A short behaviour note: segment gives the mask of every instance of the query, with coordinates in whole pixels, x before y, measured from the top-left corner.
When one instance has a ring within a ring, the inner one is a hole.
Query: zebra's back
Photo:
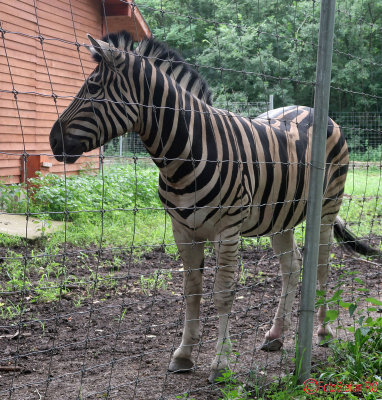
[[[242,231],[243,236],[265,235],[292,228],[301,222],[305,217],[309,185],[310,159],[313,119],[313,109],[300,106],[291,106],[272,110],[267,113],[262,114],[252,121],[254,128],[255,143],[257,159],[253,161],[253,173],[257,181],[253,195],[250,214],[243,224]],[[329,215],[336,215],[340,207],[346,176],[348,161],[348,152],[346,142],[338,125],[328,117],[325,178],[324,187],[323,218]]]

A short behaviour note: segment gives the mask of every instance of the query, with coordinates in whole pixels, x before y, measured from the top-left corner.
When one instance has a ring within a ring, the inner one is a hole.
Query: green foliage
[[[3,274],[5,278],[1,280],[2,282],[0,285],[1,290],[9,292],[16,291],[26,291],[31,288],[31,283],[26,273],[26,260],[22,255],[17,253],[13,251],[8,251],[6,261],[4,264]]]
[[[355,168],[349,170],[345,186],[345,194],[340,211],[340,216],[347,222],[348,226],[357,236],[362,237],[370,235],[382,235],[382,224],[379,222],[382,214],[382,202],[380,201],[381,191],[381,171],[379,167],[369,167],[367,168]]]
[[[371,382],[378,381],[380,388],[382,384],[382,361],[381,357],[382,347],[382,317],[372,317],[370,313],[378,311],[376,307],[382,306],[382,302],[372,297],[365,297],[369,291],[366,285],[362,279],[358,277],[356,272],[346,272],[340,276],[335,292],[330,299],[325,300],[323,296],[323,292],[318,291],[318,297],[317,306],[321,305],[325,303],[331,308],[327,314],[326,322],[331,322],[337,319],[340,308],[348,310],[349,314],[354,320],[354,325],[349,327],[341,327],[354,335],[352,339],[346,341],[337,339],[330,343],[332,354],[329,358],[324,370],[321,373],[318,380],[335,384],[338,382],[348,383],[353,382],[362,384],[367,381]],[[346,287],[349,277],[353,280],[355,288],[352,301],[344,301],[342,287]],[[381,398],[382,392],[380,389],[378,392],[365,394],[364,398],[371,399]],[[362,301],[372,306],[361,307]]]
[[[354,326],[346,328],[354,336],[348,340],[333,340],[330,344],[331,353],[327,362],[317,367],[316,372],[310,376],[323,384],[330,384],[342,386],[351,384],[355,386],[359,384],[365,386],[365,382],[378,382],[378,389],[373,385],[374,392],[366,390],[362,393],[342,392],[340,388],[337,393],[327,393],[322,390],[315,393],[306,393],[298,381],[299,364],[296,368],[296,372],[291,374],[287,369],[285,376],[267,385],[263,375],[259,375],[254,371],[250,373],[246,386],[237,379],[231,370],[227,370],[218,381],[224,386],[219,388],[224,397],[219,400],[249,400],[253,399],[274,400],[306,400],[311,398],[336,400],[349,399],[356,400],[360,398],[368,400],[378,400],[382,398],[382,317],[372,317],[370,313],[378,311],[377,307],[382,307],[382,301],[374,298],[364,296],[368,291],[363,280],[357,277],[357,273],[349,273],[345,272],[340,278],[334,293],[329,299],[325,299],[322,291],[317,292],[317,307],[325,303],[329,305],[326,322],[332,322],[338,318],[339,308],[347,309],[350,316],[354,318],[355,322]],[[346,280],[349,276],[353,279],[355,286],[355,293],[361,293],[350,302],[344,301],[342,286],[347,285]],[[360,308],[361,302],[367,302],[368,306]],[[298,346],[296,346],[296,359],[297,355]]]
[[[157,181],[158,173],[156,169],[142,166],[128,165],[116,165],[105,167],[103,172],[94,176],[84,174],[77,176],[66,177],[50,174],[31,179],[32,190],[30,201],[30,212],[37,213],[50,213],[52,219],[64,220],[66,214],[70,220],[81,218],[81,211],[93,211],[90,216],[99,210],[128,209],[150,207],[160,207],[157,192]]]
[[[23,314],[25,309],[25,306],[18,303],[14,303],[8,299],[5,303],[0,301],[0,320],[9,320],[19,316]]]
[[[54,261],[54,255],[58,253],[58,248],[47,247],[44,254],[37,254],[32,250],[28,257],[20,253],[10,250],[6,252],[5,261],[0,276],[0,290],[6,292],[25,293],[29,294],[31,302],[40,301],[47,302],[57,300],[60,294],[66,292],[59,287],[58,283],[63,274],[63,269],[60,263]],[[39,277],[37,282],[33,279],[36,275]]]
[[[221,106],[234,102],[247,103],[267,100],[268,94],[275,94],[275,107],[288,104],[312,105],[315,74],[320,4],[309,0],[281,2],[276,0],[242,1],[233,3],[229,0],[195,0],[148,0],[138,4],[154,35],[180,51],[187,61],[197,64],[201,73],[206,79],[213,91],[214,103]],[[382,87],[382,78],[379,28],[382,24],[382,3],[371,0],[350,0],[337,3],[332,79],[331,111],[378,111],[378,102]],[[354,92],[368,94],[354,96]],[[245,107],[241,113],[247,114]]]
[[[92,211],[88,217],[101,210],[129,209],[151,207],[161,207],[157,194],[158,170],[153,167],[148,167],[143,164],[138,165],[128,164],[124,165],[114,165],[105,167],[103,172],[96,175],[82,174],[78,176],[72,176],[66,177],[52,174],[40,175],[36,178],[30,179],[30,189],[27,191],[24,185],[8,185],[0,184],[0,209],[8,212],[44,214],[55,220],[64,220],[66,215],[69,221],[83,217],[81,211]]]
[[[27,195],[27,191],[24,185],[14,184],[7,184],[0,182],[0,210],[4,211],[8,213],[16,213],[25,212],[27,208],[27,200],[26,202]]]
[[[0,247],[6,247],[4,248],[15,246],[21,246],[25,243],[23,239],[19,237],[0,233]]]
[[[243,386],[234,376],[233,372],[228,368],[222,375],[215,380],[223,386],[219,386],[220,391],[223,397],[218,400],[251,400],[250,394]]]
[[[18,252],[9,250],[5,254],[3,266],[0,270],[0,292],[9,293],[0,304],[0,319],[12,319],[20,316],[29,309],[25,306],[29,303],[49,303],[57,301],[63,296],[69,294],[73,289],[82,288],[80,297],[74,302],[75,306],[80,306],[83,300],[91,296],[92,292],[102,288],[107,289],[107,297],[117,285],[117,279],[114,274],[121,264],[121,260],[117,257],[112,261],[99,262],[99,269],[106,267],[108,271],[98,274],[87,264],[88,256],[83,257],[78,256],[79,261],[83,259],[83,267],[88,276],[81,273],[81,262],[79,267],[78,276],[68,273],[60,255],[61,251],[60,247],[55,247],[54,243],[49,242],[43,252],[37,252],[32,249],[27,256]]]
[[[350,159],[350,160],[354,161],[373,162],[380,162],[382,159],[382,144],[379,145],[375,147],[369,146],[367,141],[366,139],[364,147],[366,149],[363,151],[359,151],[355,150],[355,151],[349,153]]]
[[[381,385],[382,387],[382,361],[381,357],[382,347],[382,317],[375,318],[362,316],[357,321],[357,327],[349,330],[354,332],[353,339],[346,341],[337,340],[330,344],[332,351],[332,356],[330,356],[324,370],[321,373],[318,380],[334,383],[341,382],[347,383],[352,382],[358,383],[371,382],[378,382],[379,390],[373,394],[371,393],[367,394],[365,398],[370,399],[374,399],[381,398],[382,394]],[[348,312],[353,312],[351,307]]]
[[[191,398],[188,393],[184,393],[181,395],[176,396],[176,399],[187,400],[194,400],[196,399]]]
[[[381,356],[382,348],[382,317],[372,318],[370,313],[378,310],[373,306],[382,307],[382,302],[372,297],[366,297],[362,294],[368,293],[368,289],[362,279],[353,274],[352,278],[357,286],[354,293],[361,293],[350,302],[343,301],[341,296],[343,291],[338,289],[332,297],[326,303],[334,304],[348,310],[350,316],[354,318],[355,322],[354,326],[343,328],[354,334],[354,339],[347,341],[335,340],[331,345],[333,352],[333,363],[335,367],[335,373],[330,369],[322,374],[324,377],[344,381],[348,380],[358,382],[369,380],[375,380],[379,375],[381,384],[382,364],[382,360]],[[363,301],[372,304],[365,309],[358,305]],[[343,278],[349,274],[345,273],[341,276],[337,288],[343,285]],[[338,318],[333,313],[333,316],[328,316],[328,321]],[[342,369],[338,369],[338,364],[343,365]],[[336,312],[338,316],[338,310],[330,310]]]
[[[167,290],[168,286],[172,279],[171,271],[161,270],[155,270],[153,274],[147,275],[141,275],[140,281],[140,285],[142,290],[146,295],[152,291],[161,290]]]

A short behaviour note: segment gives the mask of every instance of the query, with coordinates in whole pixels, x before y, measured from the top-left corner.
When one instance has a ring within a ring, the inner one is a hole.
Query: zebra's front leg
[[[266,333],[264,341],[260,350],[269,351],[277,351],[283,346],[283,336],[290,326],[292,306],[295,298],[302,260],[300,253],[297,248],[292,230],[288,230],[274,235],[271,240],[273,249],[275,254],[278,258],[280,263],[282,278],[282,290],[276,314],[271,329]]]
[[[195,244],[187,243],[186,239],[183,244],[177,239],[180,254],[184,267],[184,293],[186,306],[185,319],[181,344],[176,350],[173,355],[168,370],[171,372],[181,372],[188,371],[193,368],[194,364],[191,357],[193,347],[199,343],[200,308],[200,304],[202,293],[202,277],[204,258],[204,244],[199,243]]]
[[[217,309],[219,318],[218,337],[216,348],[216,355],[211,366],[211,371],[208,382],[213,383],[229,366],[229,359],[231,351],[231,344],[229,330],[229,319],[234,298],[234,276],[238,266],[237,257],[239,239],[238,234],[237,238],[228,240],[220,239],[215,245],[215,249],[217,257],[217,269],[214,287],[214,302]]]

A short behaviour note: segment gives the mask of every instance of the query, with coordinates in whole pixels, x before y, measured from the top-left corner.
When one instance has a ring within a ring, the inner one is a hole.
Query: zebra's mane
[[[175,80],[186,90],[210,105],[212,104],[212,95],[206,82],[197,71],[188,64],[178,52],[173,49],[169,48],[167,44],[152,38],[141,41],[135,49],[133,40],[130,34],[124,31],[114,34],[108,34],[101,40],[107,42],[119,49],[124,51],[131,52],[149,59],[155,66]],[[93,58],[98,62],[102,59],[97,53]]]

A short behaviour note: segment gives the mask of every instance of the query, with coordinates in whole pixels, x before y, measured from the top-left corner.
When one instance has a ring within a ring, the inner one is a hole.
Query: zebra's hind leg
[[[189,371],[194,365],[191,356],[192,350],[199,342],[200,308],[200,304],[202,293],[202,276],[204,260],[204,243],[196,243],[185,239],[174,230],[174,235],[177,241],[180,254],[184,267],[184,279],[183,283],[186,306],[185,319],[181,344],[176,350],[173,355],[168,370],[171,372],[182,372]]]
[[[274,252],[278,258],[280,263],[282,278],[282,292],[280,297],[278,306],[271,329],[266,333],[264,341],[260,350],[269,351],[277,351],[283,346],[283,336],[290,326],[291,320],[291,314],[293,302],[295,298],[300,272],[302,259],[299,251],[297,248],[292,230],[288,230],[283,232],[277,233],[271,238],[272,245]]]
[[[333,237],[332,222],[331,218],[323,218],[321,222],[320,237],[320,242],[318,264],[317,277],[320,290],[325,293],[327,290],[327,285],[329,269],[329,262],[330,250]],[[319,307],[318,314],[318,321],[320,325],[317,332],[317,344],[323,346],[327,346],[329,340],[334,336],[331,328],[325,321],[327,307],[326,303]]]
[[[237,267],[237,256],[239,240],[239,235],[226,233],[229,239],[224,240],[222,236],[219,236],[218,240],[215,244],[215,249],[217,261],[217,268],[213,294],[214,302],[217,309],[219,318],[218,337],[216,348],[216,355],[211,366],[211,371],[208,382],[213,383],[229,366],[229,359],[231,351],[231,343],[229,331],[229,318],[231,311],[234,298],[234,278]]]

